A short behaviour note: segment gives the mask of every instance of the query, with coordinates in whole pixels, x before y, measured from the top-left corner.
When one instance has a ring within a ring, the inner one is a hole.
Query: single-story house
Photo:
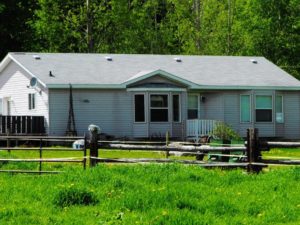
[[[0,63],[0,114],[19,116],[24,115],[41,116],[45,118],[46,134],[51,135],[65,135],[69,118],[69,103],[70,83],[72,87],[73,109],[77,133],[81,135],[86,132],[89,124],[96,124],[106,133],[117,137],[142,138],[164,136],[168,130],[171,137],[185,138],[207,133],[216,121],[223,121],[228,124],[242,136],[246,136],[246,129],[250,127],[258,128],[260,136],[265,137],[300,138],[300,82],[290,75],[263,57],[220,56],[154,55],[130,54],[88,54],[66,53],[9,53]]]

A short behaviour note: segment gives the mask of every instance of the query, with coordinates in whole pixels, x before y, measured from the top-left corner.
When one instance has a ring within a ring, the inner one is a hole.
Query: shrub
[[[98,200],[94,193],[90,191],[83,189],[76,188],[72,186],[71,187],[60,190],[54,199],[54,204],[60,207],[65,207],[75,205],[93,205],[99,202],[98,201]]]
[[[232,139],[236,140],[240,140],[241,138],[238,133],[233,130],[230,126],[223,122],[218,122],[216,126],[214,128],[212,132],[212,134],[214,137],[215,138],[223,140],[232,140]]]

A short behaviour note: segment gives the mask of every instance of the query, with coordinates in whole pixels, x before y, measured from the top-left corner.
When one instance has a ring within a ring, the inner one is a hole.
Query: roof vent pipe
[[[176,57],[176,58],[173,59],[177,62],[182,62],[181,58]]]
[[[33,55],[33,58],[37,60],[40,60],[42,58],[38,55]]]
[[[258,63],[256,59],[250,59],[250,60],[253,64],[257,64]]]
[[[112,61],[112,57],[108,56],[107,56],[104,58],[108,61]]]

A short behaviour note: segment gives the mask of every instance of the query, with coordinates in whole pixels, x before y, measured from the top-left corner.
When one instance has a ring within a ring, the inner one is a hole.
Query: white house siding
[[[27,87],[29,84],[31,76],[14,62],[10,62],[6,67],[0,74],[0,96],[3,100],[3,115],[8,115],[7,106],[7,100],[10,100],[10,115],[28,115],[45,116],[46,125],[46,131],[48,127],[48,91],[40,86],[39,87],[41,91],[40,93],[35,89]],[[36,109],[32,110],[29,110],[28,101],[28,93],[35,93],[35,101]]]
[[[300,138],[300,97],[299,92],[276,92],[272,90],[266,90],[240,91],[230,91],[210,92],[202,91],[200,96],[205,96],[205,102],[200,102],[200,119],[212,119],[226,122],[243,137],[246,136],[248,128],[259,128],[259,137],[273,137],[296,138]],[[266,123],[259,123],[255,122],[255,95],[273,95],[273,121]],[[240,96],[245,94],[251,95],[251,103],[252,117],[250,123],[240,123]],[[275,110],[275,94],[283,94],[284,112],[284,123],[276,123]]]
[[[289,138],[296,139],[300,139],[300,97],[299,92],[285,92],[284,95],[283,99],[284,109],[284,137]]]
[[[203,118],[199,118],[202,119],[209,119],[221,121],[224,121],[224,91],[223,93],[219,93],[215,92],[217,93],[206,93],[200,94],[205,97],[205,102],[201,104],[200,108],[202,108],[202,112],[204,113]]]
[[[132,109],[132,103],[131,94],[125,91],[111,90],[104,91],[96,90],[79,90],[73,89],[73,104],[77,131],[78,135],[82,135],[87,132],[88,126],[92,124],[98,125],[104,133],[121,137],[132,137],[132,128],[133,124]],[[64,135],[66,131],[67,127],[69,111],[69,90],[59,90],[51,89],[49,92],[50,114],[50,135]]]
[[[224,97],[224,122],[230,125],[234,130],[238,132],[239,131],[240,117],[240,108],[239,110],[240,100],[239,95],[238,93],[230,92],[229,93],[225,93],[223,99]]]
[[[166,135],[167,130],[169,133],[172,129],[172,123],[167,122],[163,123],[156,122],[154,123],[150,123],[149,126],[149,136],[155,138],[164,138]]]

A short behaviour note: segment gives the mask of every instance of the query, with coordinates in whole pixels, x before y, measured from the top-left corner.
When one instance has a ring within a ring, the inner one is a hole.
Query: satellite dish
[[[37,78],[33,77],[32,77],[30,81],[30,87],[36,87],[37,85]]]

